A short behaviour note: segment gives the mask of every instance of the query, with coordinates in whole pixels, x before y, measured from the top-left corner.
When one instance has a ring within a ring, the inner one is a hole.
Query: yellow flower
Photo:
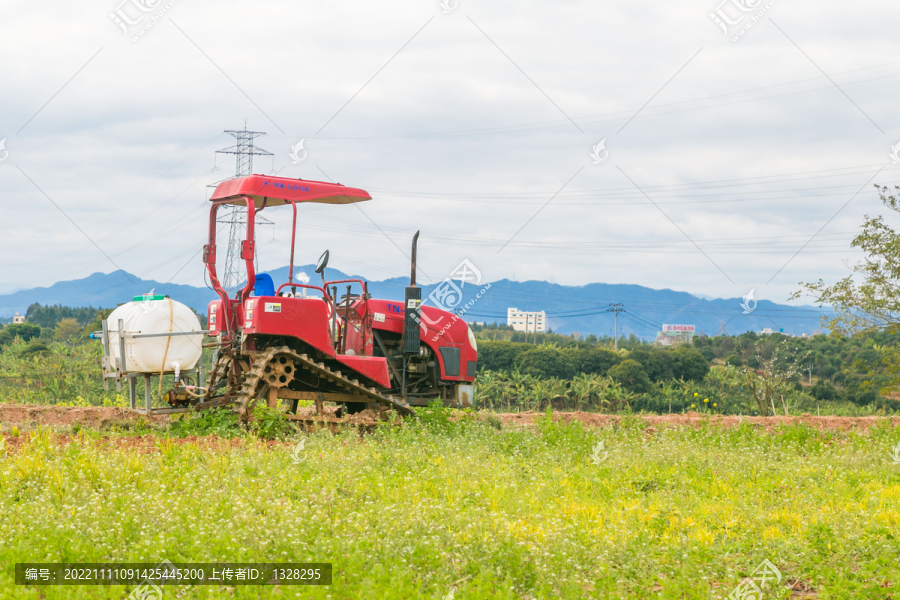
[[[708,403],[709,402],[708,398],[707,398],[703,400],[704,403]]]
[[[693,395],[694,397],[698,397],[699,394],[695,392]]]
[[[714,408],[717,407],[717,403],[713,403],[713,406]]]
[[[693,404],[691,404],[691,408],[694,408],[696,406]]]

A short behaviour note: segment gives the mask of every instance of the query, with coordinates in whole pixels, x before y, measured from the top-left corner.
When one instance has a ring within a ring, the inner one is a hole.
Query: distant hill
[[[619,316],[619,332],[627,335],[632,333],[643,338],[654,338],[663,323],[695,325],[697,332],[715,336],[724,322],[727,333],[736,334],[769,328],[787,333],[813,333],[819,326],[819,320],[826,310],[813,307],[797,307],[761,300],[753,312],[744,316],[740,303],[742,298],[722,299],[704,299],[692,294],[665,289],[659,290],[636,285],[595,283],[582,286],[566,286],[540,281],[515,282],[506,279],[490,283],[479,299],[474,298],[489,284],[469,282],[461,288],[462,300],[458,302],[453,294],[445,296],[444,307],[458,309],[472,303],[464,315],[464,320],[505,323],[508,307],[532,311],[546,310],[549,325],[555,332],[612,335],[614,318],[607,310],[609,303],[622,303],[626,311]],[[49,287],[24,290],[0,296],[0,317],[9,318],[16,312],[23,314],[32,303],[78,306],[112,307],[152,290],[159,294],[166,294],[203,313],[207,305],[216,295],[208,288],[161,283],[116,271],[108,274],[96,273],[83,279],[59,282]],[[369,291],[375,297],[402,300],[409,279],[399,277],[369,283]],[[426,303],[434,305],[436,296],[429,298],[441,285],[454,293],[453,287],[441,282],[429,284],[419,280]],[[295,266],[295,274],[305,273],[315,283],[321,282],[312,265]],[[276,283],[286,283],[288,267],[269,271]],[[326,277],[331,280],[355,277],[334,269],[326,269]],[[459,281],[452,283],[459,288]]]

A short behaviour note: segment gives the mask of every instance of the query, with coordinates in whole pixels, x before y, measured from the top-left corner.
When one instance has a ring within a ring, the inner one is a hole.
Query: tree
[[[701,353],[692,348],[681,346],[672,351],[674,377],[677,379],[683,379],[687,381],[702,381],[708,373],[710,368],[709,362],[705,359]]]
[[[785,346],[783,343],[776,346],[771,355],[767,358],[763,357],[762,352],[758,351],[756,358],[758,362],[758,369],[743,369],[741,383],[751,391],[759,412],[760,416],[768,416],[770,407],[774,411],[776,398],[784,406],[784,395],[794,390],[794,383],[799,379],[799,373],[794,363],[786,366],[783,357]]]
[[[900,235],[887,224],[882,216],[870,217],[866,215],[861,231],[851,242],[851,246],[863,250],[866,255],[864,260],[853,266],[851,275],[830,286],[821,279],[813,283],[801,283],[804,289],[794,293],[790,299],[794,299],[804,295],[810,296],[818,304],[830,305],[835,313],[831,316],[824,316],[821,321],[832,333],[850,335],[855,333],[879,331],[891,333],[900,332]],[[883,394],[900,390],[900,349],[894,346],[885,349],[883,360],[888,380],[882,389]],[[894,186],[894,192],[890,193],[890,188],[876,185],[881,201],[886,208],[900,213],[900,186]]]
[[[872,218],[867,215],[860,234],[851,242],[851,246],[862,249],[866,254],[865,259],[853,267],[853,274],[828,287],[821,279],[813,283],[800,283],[806,289],[793,293],[791,300],[805,294],[813,298],[816,303],[831,305],[835,312],[833,316],[823,317],[823,323],[831,331],[846,334],[872,330],[882,330],[897,331],[900,327],[900,235],[885,223],[882,215]],[[889,194],[889,188],[876,185],[882,203],[891,210],[900,212],[900,195]],[[900,192],[900,186],[894,186],[895,191]]]
[[[15,338],[18,337],[27,342],[34,338],[39,337],[41,333],[41,327],[28,323],[22,323],[18,324],[13,324],[3,327],[4,337],[9,336],[10,341]]]
[[[599,348],[592,348],[590,349],[573,349],[570,353],[570,358],[574,365],[578,373],[605,375],[611,367],[617,364],[621,361],[621,357],[614,352]]]
[[[54,336],[57,340],[64,341],[68,341],[74,338],[80,334],[83,329],[76,319],[72,318],[64,318],[58,322],[55,328]]]
[[[643,367],[638,361],[631,359],[627,359],[608,370],[608,375],[620,384],[626,389],[632,392],[639,393],[646,393],[650,391],[652,387],[650,380]]]
[[[493,341],[479,340],[478,345],[478,366],[481,370],[486,369],[494,371],[505,370],[511,370],[518,360],[518,356],[528,349],[534,348],[534,346],[528,344],[503,341]]]
[[[540,378],[556,377],[562,379],[569,379],[574,376],[575,368],[567,353],[563,352],[556,348],[548,346],[538,346],[524,352],[517,357],[517,363],[521,372]]]

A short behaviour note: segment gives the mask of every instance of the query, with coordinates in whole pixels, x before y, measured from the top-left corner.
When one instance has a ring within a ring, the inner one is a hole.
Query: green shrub
[[[553,347],[545,346],[538,346],[526,351],[519,355],[517,363],[521,372],[539,378],[549,378],[554,377],[562,379],[569,379],[575,375],[575,367],[570,359],[569,354]]]
[[[669,380],[673,379],[674,375],[674,365],[673,352],[669,350],[653,348],[652,349],[638,348],[629,353],[629,358],[641,363],[649,378],[654,382]]]
[[[702,381],[708,373],[710,368],[709,362],[697,350],[686,347],[678,347],[672,351],[674,378],[689,381]]]
[[[50,348],[45,343],[34,340],[27,344],[23,349],[21,353],[21,357],[30,357],[50,352]]]
[[[648,393],[652,388],[652,384],[643,367],[640,363],[632,359],[626,359],[614,367],[609,370],[608,375],[619,383],[628,390],[635,393]]]
[[[235,437],[240,435],[242,431],[238,423],[236,414],[227,408],[213,408],[196,415],[186,414],[172,421],[170,428],[171,433],[177,437],[216,435],[223,437]]]
[[[478,340],[478,366],[479,370],[490,370],[494,371],[507,370],[512,370],[517,361],[518,356],[526,350],[534,348],[532,344],[517,343],[502,341],[498,341]]]
[[[819,381],[810,389],[810,393],[816,400],[836,400],[838,397],[838,393],[834,386],[826,382]]]
[[[587,349],[573,348],[565,351],[568,355],[570,360],[574,366],[577,373],[602,375],[606,375],[609,369],[619,363],[622,359],[617,353],[607,350],[599,348],[591,348]]]
[[[253,409],[253,418],[249,425],[249,429],[261,439],[272,440],[280,440],[285,438],[297,431],[294,425],[284,417],[284,413],[276,409],[272,409],[264,405],[257,404]]]

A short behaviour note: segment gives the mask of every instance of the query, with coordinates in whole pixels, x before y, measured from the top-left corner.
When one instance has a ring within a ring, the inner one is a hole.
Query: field
[[[218,417],[175,426],[138,420],[95,420],[92,427],[67,424],[35,426],[4,412],[3,461],[0,465],[0,598],[127,598],[129,587],[24,587],[12,585],[12,565],[24,561],[140,562],[287,561],[333,562],[335,583],[328,587],[170,587],[163,597],[170,598],[725,598],[766,559],[780,571],[781,581],[768,583],[764,598],[900,598],[900,466],[890,456],[900,437],[887,419],[848,420],[853,430],[818,429],[824,421],[808,417],[807,423],[735,418],[720,425],[699,414],[681,425],[631,416],[607,417],[586,428],[577,420],[538,414],[501,416],[431,409],[417,422],[360,436],[358,432],[293,434],[280,441],[264,441]],[[305,439],[303,453],[292,452],[300,439]]]

